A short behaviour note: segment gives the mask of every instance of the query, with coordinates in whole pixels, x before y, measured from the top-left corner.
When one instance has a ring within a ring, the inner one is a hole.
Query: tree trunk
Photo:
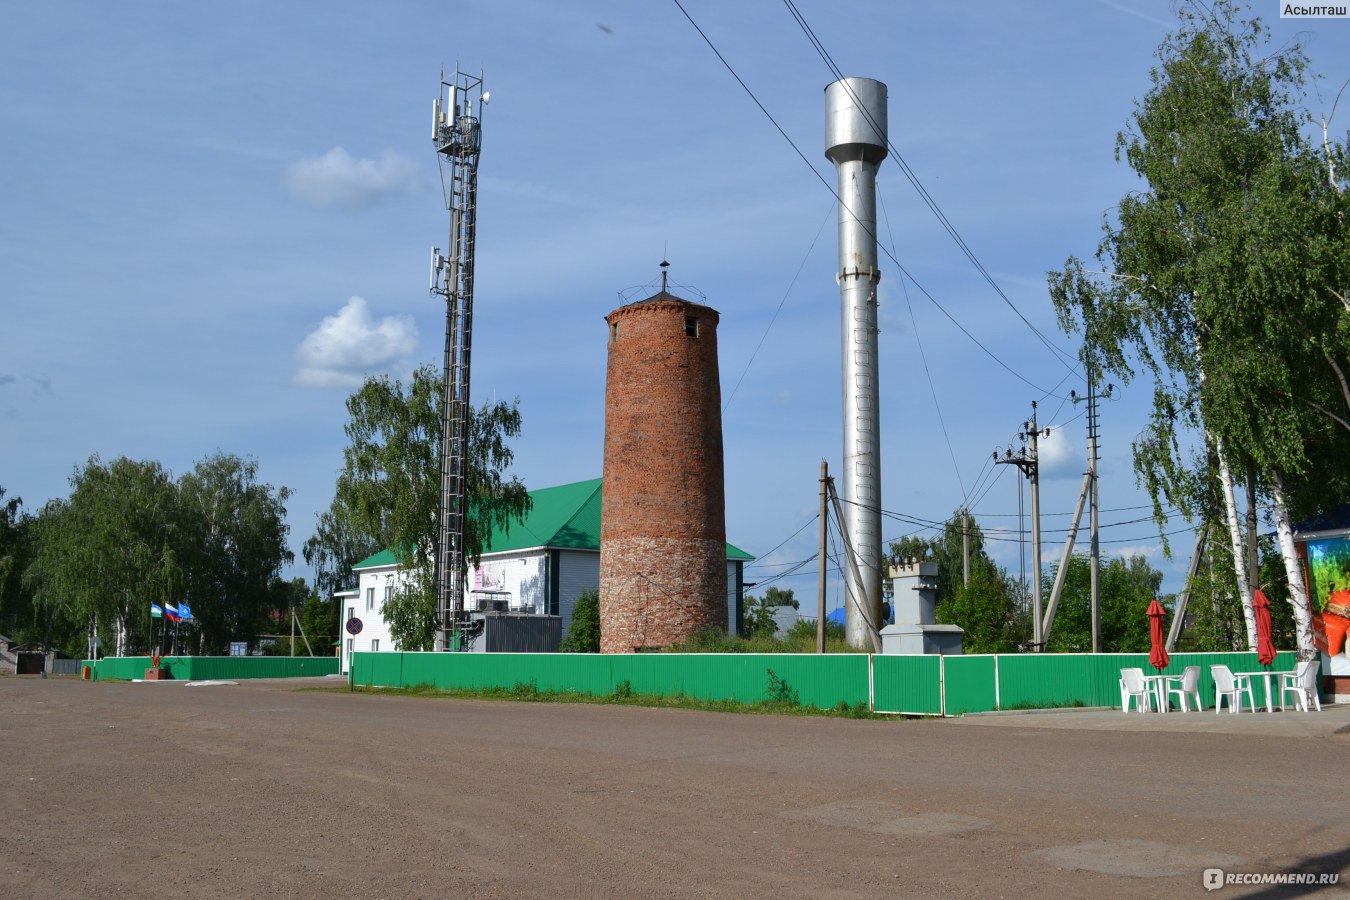
[[[1257,640],[1252,588],[1247,576],[1242,540],[1235,500],[1234,485],[1222,438],[1215,436],[1214,440],[1227,522],[1234,568],[1247,636],[1247,650],[1256,650]]]
[[[1259,571],[1257,495],[1257,474],[1254,466],[1249,466],[1246,476],[1246,542],[1248,575],[1250,585],[1254,591],[1261,588]]]
[[[1282,473],[1277,467],[1271,470],[1270,486],[1273,498],[1278,539],[1289,585],[1290,600],[1296,629],[1297,651],[1299,661],[1313,659],[1315,652],[1312,641],[1311,618],[1311,609],[1299,560],[1295,549],[1292,526],[1289,516]]]

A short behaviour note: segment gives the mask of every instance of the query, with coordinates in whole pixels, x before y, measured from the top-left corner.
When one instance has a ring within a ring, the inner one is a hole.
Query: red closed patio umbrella
[[[1166,614],[1166,610],[1155,597],[1148,606],[1146,613],[1150,619],[1150,637],[1151,647],[1149,659],[1150,664],[1160,672],[1168,666],[1170,659],[1165,646],[1166,641],[1163,626],[1163,618]]]
[[[1272,638],[1272,625],[1268,599],[1262,590],[1258,589],[1254,592],[1253,606],[1257,636],[1257,650],[1259,663],[1264,666],[1268,666],[1272,664],[1276,656],[1276,651]]]

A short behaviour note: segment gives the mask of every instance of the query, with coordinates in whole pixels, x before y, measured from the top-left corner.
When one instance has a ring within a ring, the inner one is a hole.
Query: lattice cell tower
[[[446,207],[451,216],[446,254],[434,247],[431,258],[430,292],[445,299],[446,307],[438,543],[435,555],[436,650],[458,650],[464,618],[465,534],[467,515],[467,469],[470,416],[470,376],[476,223],[477,171],[481,146],[481,115],[490,95],[482,90],[482,79],[458,72],[447,82],[443,74],[433,110],[433,133]]]

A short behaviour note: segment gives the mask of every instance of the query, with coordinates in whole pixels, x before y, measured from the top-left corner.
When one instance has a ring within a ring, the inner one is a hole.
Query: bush
[[[581,653],[598,653],[600,649],[601,635],[598,591],[591,590],[582,593],[574,605],[571,622],[566,636],[559,647],[562,652]]]
[[[772,702],[793,706],[800,705],[799,693],[787,681],[779,676],[771,669],[767,669],[768,683],[768,699]]]

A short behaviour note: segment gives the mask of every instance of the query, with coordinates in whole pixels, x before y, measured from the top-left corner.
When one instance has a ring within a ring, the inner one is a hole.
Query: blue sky
[[[814,516],[819,462],[840,456],[838,326],[833,199],[670,2],[86,3],[57,1],[14,8],[0,36],[0,269],[5,274],[0,389],[0,483],[30,509],[68,492],[67,477],[90,454],[158,459],[177,475],[214,449],[257,457],[264,480],[293,488],[289,519],[296,553],[331,496],[343,449],[344,398],[365,373],[401,373],[440,359],[444,308],[426,294],[427,255],[447,231],[428,123],[440,68],[482,70],[493,99],[484,116],[473,377],[475,399],[520,397],[524,419],[515,472],[536,488],[600,474],[606,334],[602,318],[669,257],[673,281],[698,288],[719,312],[729,539],[764,559],[749,577],[760,582],[814,552]],[[1055,327],[1043,276],[1070,255],[1091,256],[1104,213],[1135,183],[1112,153],[1173,14],[1162,0],[931,3],[798,1],[799,7],[844,72],[887,82],[891,140],[1012,301],[1067,354],[1076,346]],[[883,496],[886,509],[928,521],[945,519],[981,480],[990,452],[1007,447],[1039,392],[994,362],[885,262],[881,292]],[[1050,390],[1068,373],[965,260],[891,160],[879,180],[896,256],[962,325],[1028,382]],[[825,179],[834,180],[822,150],[824,66],[779,0],[684,0],[690,13]],[[1101,505],[1105,524],[1143,517],[1128,445],[1144,422],[1148,387],[1137,383],[1103,406]],[[1042,457],[1045,528],[1062,528],[1076,498],[1085,457],[1082,410],[1050,397],[1040,408],[1055,432]],[[1309,107],[1323,112],[1350,71],[1350,21],[1280,21],[1274,1],[1258,4],[1278,44],[1303,33],[1315,70],[1328,77]],[[1178,589],[1191,538],[1174,538],[1175,560],[1161,559],[1156,531],[1146,522],[1105,529],[1105,550],[1145,552]],[[1011,471],[969,499],[986,530],[1017,527],[1016,478]],[[997,561],[1017,572],[1016,540],[991,542]],[[814,597],[811,567],[783,584]],[[891,518],[888,538],[915,530]]]

